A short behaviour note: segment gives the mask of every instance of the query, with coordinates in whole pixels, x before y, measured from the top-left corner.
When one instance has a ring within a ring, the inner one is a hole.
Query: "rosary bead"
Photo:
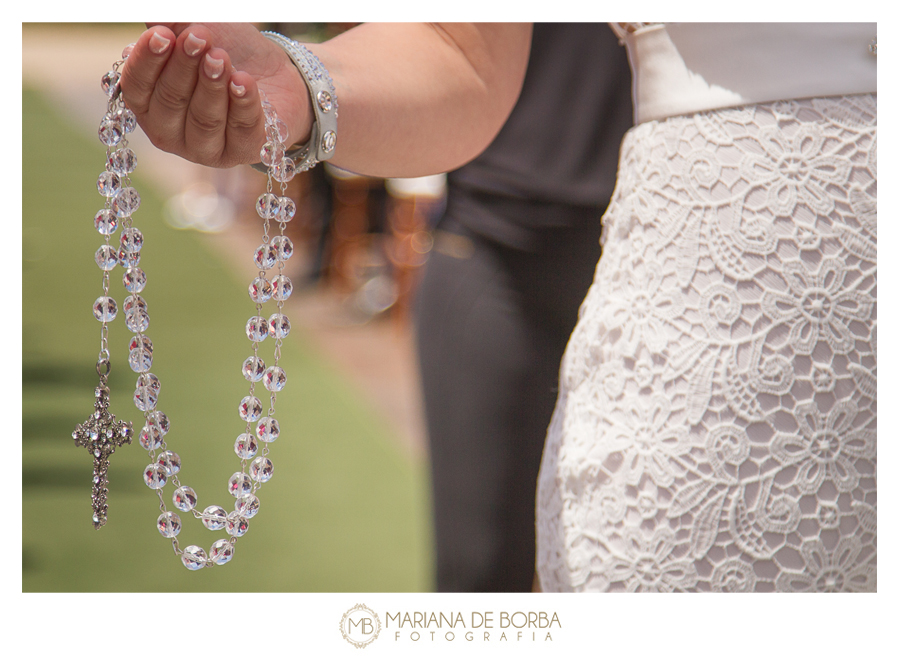
[[[167,481],[167,477],[164,468],[158,464],[154,463],[146,467],[143,474],[145,483],[150,489],[159,489],[163,488]]]
[[[258,498],[252,494],[248,494],[239,498],[235,502],[235,511],[244,518],[249,519],[253,517],[258,513],[260,504]]]
[[[123,309],[126,314],[131,314],[141,310],[146,311],[147,309],[147,304],[143,297],[137,294],[132,294],[125,298],[123,305]]]
[[[144,288],[146,284],[146,276],[143,270],[138,267],[128,267],[123,276],[123,285],[128,292],[135,293],[140,293]]]
[[[246,533],[249,527],[249,521],[235,511],[228,514],[226,518],[226,533],[235,537],[241,537]]]
[[[158,378],[152,373],[145,373],[138,376],[136,384],[136,388],[148,388],[158,393],[161,387],[161,384]],[[150,343],[149,348],[152,352],[152,343]],[[142,336],[141,338],[147,338]],[[147,339],[148,343],[149,339]]]
[[[261,483],[266,482],[272,478],[274,467],[271,461],[265,457],[258,457],[251,463],[249,471],[251,478]]]
[[[295,162],[289,157],[285,157],[274,165],[272,173],[272,177],[279,182],[286,183],[294,178],[296,171]]]
[[[130,340],[128,350],[132,351],[140,349],[147,350],[152,354],[153,350],[153,345],[149,337],[142,335],[135,335]],[[127,308],[125,312],[129,312]],[[140,379],[138,384],[140,386]],[[158,385],[158,378],[157,383]]]
[[[242,459],[252,459],[256,454],[258,449],[258,445],[254,437],[248,433],[242,433],[237,438],[234,445],[235,453]]]
[[[201,521],[206,528],[212,531],[220,530],[224,528],[227,514],[225,510],[221,507],[216,505],[212,505],[205,508],[201,516]]]
[[[287,261],[291,256],[293,252],[293,245],[291,240],[286,236],[279,235],[272,238],[271,243],[273,247],[275,247],[277,255],[277,259],[281,261]]]
[[[283,339],[290,333],[291,326],[287,316],[279,313],[271,315],[268,321],[268,325],[269,335],[278,339]]]
[[[94,225],[97,231],[103,235],[110,235],[115,232],[118,224],[117,218],[111,210],[107,209],[102,209],[97,212],[94,218]]]
[[[263,381],[265,388],[271,392],[278,392],[282,390],[286,383],[286,376],[282,368],[276,366],[272,366],[266,370]]]
[[[105,296],[97,299],[93,306],[93,313],[96,319],[102,322],[110,322],[115,319],[117,312],[117,305],[114,299]]]
[[[94,259],[99,268],[104,271],[110,271],[115,268],[116,264],[118,263],[117,254],[114,248],[109,245],[102,245],[95,253]]]
[[[124,135],[124,129],[119,122],[114,119],[107,117],[101,123],[98,130],[98,136],[101,142],[108,146],[113,146],[119,143],[122,139]]]
[[[259,276],[252,281],[249,287],[249,295],[252,301],[256,303],[264,303],[273,297],[273,284],[263,276]]]
[[[167,476],[172,476],[178,473],[181,468],[181,460],[178,454],[168,450],[166,450],[158,456],[157,463],[165,469]]]
[[[193,509],[197,502],[197,496],[194,490],[191,487],[183,486],[175,490],[173,497],[173,503],[178,510],[185,511],[189,511]]]
[[[254,263],[259,270],[268,270],[275,266],[277,262],[277,250],[270,244],[264,244],[259,246],[254,254]]]
[[[266,367],[264,362],[260,357],[252,356],[247,358],[243,364],[242,369],[243,376],[249,381],[254,382],[261,380],[264,374]]]
[[[114,70],[110,70],[101,77],[101,88],[106,95],[111,95],[120,78],[120,74]]]
[[[162,436],[154,426],[145,425],[142,429],[139,438],[139,442],[144,449],[148,451],[154,451],[162,447]]]
[[[123,250],[128,253],[135,253],[141,250],[143,243],[143,234],[136,228],[131,227],[123,230],[120,239],[120,243]]]
[[[122,54],[122,59],[124,60],[128,58],[133,51],[134,48],[136,44],[135,43],[131,43],[124,48]]]
[[[127,108],[121,107],[115,112],[114,119],[117,120],[122,127],[126,134],[134,131],[137,125],[136,118],[133,112]]]
[[[273,219],[278,209],[278,197],[271,193],[264,193],[258,198],[256,206],[258,215],[264,219]]]
[[[117,254],[120,265],[125,269],[136,267],[140,262],[141,257],[139,252],[128,252],[123,249],[120,249]]]
[[[292,283],[289,277],[283,275],[279,275],[274,278],[272,282],[273,292],[273,298],[277,301],[285,301],[292,295]]]
[[[266,416],[259,420],[256,430],[256,435],[260,440],[268,443],[273,442],[277,439],[280,433],[280,427],[278,421],[274,418]]]
[[[115,197],[120,190],[121,186],[121,182],[119,176],[113,172],[109,171],[105,171],[100,174],[97,180],[97,188],[100,194],[107,198]]]
[[[260,161],[267,167],[271,167],[281,160],[284,156],[285,151],[283,146],[276,142],[269,141],[264,144],[260,152]]]
[[[140,207],[140,196],[133,187],[125,187],[120,190],[113,199],[113,208],[119,218],[128,216],[134,213]]]
[[[251,395],[243,397],[239,406],[239,414],[242,419],[249,422],[255,422],[261,417],[262,411],[262,405],[259,399]]]
[[[125,176],[133,172],[136,167],[136,157],[133,151],[129,148],[125,147],[116,150],[111,153],[108,158],[108,163],[113,172],[121,176]],[[124,122],[126,132],[131,132],[128,128],[128,124]]]
[[[246,334],[249,339],[254,342],[260,342],[269,336],[269,327],[265,318],[258,316],[254,316],[249,319],[245,328]]]
[[[284,196],[279,198],[277,210],[275,214],[275,219],[280,222],[290,222],[296,214],[296,204],[290,197]]]
[[[149,326],[149,315],[144,309],[139,309],[130,313],[126,313],[126,327],[134,333],[141,333],[146,331]]]
[[[158,394],[152,389],[148,387],[138,387],[135,391],[133,399],[135,406],[141,411],[149,411],[155,408],[158,400]]]
[[[191,545],[185,548],[181,558],[184,566],[190,570],[198,570],[204,568],[207,564],[208,559],[204,550],[196,545]]]
[[[181,530],[182,524],[180,518],[175,512],[167,511],[160,515],[157,520],[157,528],[162,536],[168,538],[173,538],[177,536]]]
[[[252,481],[248,475],[242,472],[235,472],[228,481],[228,490],[230,494],[236,498],[238,498],[252,493],[253,484]]]
[[[210,553],[209,560],[218,565],[223,565],[227,563],[232,559],[234,551],[234,546],[228,539],[220,539],[213,543]]]
[[[147,424],[153,427],[163,436],[168,433],[171,426],[167,417],[163,412],[155,411],[147,415]]]
[[[152,366],[152,352],[145,349],[134,349],[129,354],[129,365],[134,372],[141,373],[148,372]]]
[[[283,143],[287,142],[289,135],[287,124],[281,119],[276,116],[273,120],[267,121],[266,128],[266,133],[270,140],[271,141],[276,141]]]

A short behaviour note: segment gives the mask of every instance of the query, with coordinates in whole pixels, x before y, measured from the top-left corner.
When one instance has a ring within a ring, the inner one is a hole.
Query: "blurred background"
[[[427,591],[433,588],[430,509],[426,446],[409,315],[418,275],[431,247],[430,227],[442,208],[444,179],[385,180],[360,177],[326,166],[295,177],[288,186],[299,212],[286,231],[296,248],[285,269],[295,286],[285,311],[293,325],[280,359],[289,379],[276,408],[283,433],[270,449],[276,475],[260,491],[261,508],[228,565],[189,573],[155,527],[160,501],[141,481],[149,457],[136,440],[111,456],[108,524],[98,532],[91,526],[91,455],[72,444],[71,431],[92,412],[100,328],[90,309],[101,290],[101,273],[92,259],[103,238],[93,228],[93,216],[103,205],[95,180],[104,168],[105,148],[95,136],[106,106],[99,79],[144,29],[140,24],[23,24],[22,590],[27,592],[316,591]],[[144,293],[152,321],[147,333],[155,347],[152,371],[162,383],[158,407],[172,421],[167,446],[182,457],[181,484],[195,488],[199,510],[214,504],[233,509],[226,481],[241,466],[232,444],[244,428],[236,409],[248,387],[239,370],[250,349],[242,327],[255,310],[246,289],[256,272],[250,256],[260,241],[260,221],[252,206],[265,187],[265,177],[246,166],[224,171],[203,168],[156,150],[138,130],[128,137],[139,163],[132,180],[143,199],[133,221],[146,237],[141,264],[149,279]],[[110,325],[112,412],[139,430],[144,421],[131,400],[136,376],[127,365],[128,331],[119,317]],[[348,24],[260,24],[306,41],[318,41],[352,26]],[[182,512],[181,548],[194,543],[206,549],[225,532],[212,533]],[[120,268],[111,272],[111,295],[123,300]]]

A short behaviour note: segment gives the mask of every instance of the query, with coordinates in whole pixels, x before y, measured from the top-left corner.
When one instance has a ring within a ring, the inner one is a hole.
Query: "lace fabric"
[[[872,591],[876,583],[876,96],[871,94],[773,103],[711,111],[644,123],[632,129],[623,143],[617,187],[603,227],[604,252],[561,366],[560,394],[547,439],[538,488],[538,568],[543,591]]]

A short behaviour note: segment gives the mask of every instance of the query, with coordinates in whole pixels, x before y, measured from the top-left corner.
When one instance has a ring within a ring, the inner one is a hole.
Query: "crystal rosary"
[[[286,155],[287,127],[261,91],[267,141],[260,154],[267,171],[267,188],[255,205],[263,224],[262,244],[252,254],[258,273],[248,289],[256,310],[245,326],[251,354],[243,363],[242,372],[250,387],[237,408],[244,425],[233,446],[241,465],[228,481],[227,490],[235,499],[233,512],[211,504],[201,512],[196,509],[198,498],[192,487],[182,485],[178,478],[182,460],[167,445],[166,436],[171,427],[167,416],[156,408],[162,384],[151,371],[154,344],[146,334],[149,324],[148,304],[141,295],[148,278],[139,266],[144,242],[142,232],[133,225],[133,215],[140,205],[140,197],[128,178],[137,165],[135,155],[128,146],[127,135],[136,128],[135,116],[125,105],[119,84],[120,69],[131,52],[131,44],[100,82],[108,98],[107,110],[97,134],[107,148],[105,168],[96,185],[106,204],[94,217],[94,227],[105,239],[93,258],[102,272],[102,295],[93,303],[93,314],[101,324],[101,345],[96,367],[99,376],[94,413],[71,434],[77,446],[88,448],[94,459],[92,501],[94,526],[98,529],[107,522],[108,458],[119,446],[133,441],[132,423],[118,421],[109,411],[108,377],[111,369],[108,341],[109,325],[118,315],[118,305],[110,293],[110,272],[121,266],[127,295],[122,305],[127,329],[133,334],[128,345],[128,364],[137,375],[133,403],[144,415],[144,424],[138,436],[141,447],[148,451],[150,460],[142,475],[146,485],[158,494],[161,512],[156,525],[162,536],[172,540],[174,551],[189,570],[226,564],[232,559],[237,539],[247,532],[250,520],[259,512],[258,489],[273,476],[273,464],[269,457],[269,445],[277,439],[281,430],[275,416],[276,394],[285,387],[286,376],[279,364],[282,342],[290,331],[290,323],[282,310],[292,291],[292,283],[283,271],[294,247],[283,231],[296,212],[296,205],[286,194],[286,185],[297,172],[315,165],[315,159],[298,165]],[[172,505],[180,512],[193,514],[210,531],[224,530],[230,536],[213,542],[209,553],[194,544],[181,550],[177,538],[183,524],[177,512],[167,510],[163,490],[170,480],[173,485]],[[260,344],[270,337],[275,351],[268,367],[260,355]],[[268,394],[268,410],[254,391],[260,381]],[[263,304],[271,300],[275,302],[276,312],[264,318]],[[121,225],[118,248],[110,239]],[[269,237],[271,223],[277,224],[279,234]]]

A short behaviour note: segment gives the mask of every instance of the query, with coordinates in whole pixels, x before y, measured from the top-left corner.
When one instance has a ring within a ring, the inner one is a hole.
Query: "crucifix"
[[[92,496],[93,524],[97,530],[107,522],[107,494],[109,458],[116,448],[126,443],[131,443],[133,432],[132,422],[116,421],[115,415],[109,413],[109,389],[106,385],[106,376],[101,374],[100,383],[95,390],[95,411],[85,422],[78,425],[72,435],[76,445],[88,448],[94,459]]]

